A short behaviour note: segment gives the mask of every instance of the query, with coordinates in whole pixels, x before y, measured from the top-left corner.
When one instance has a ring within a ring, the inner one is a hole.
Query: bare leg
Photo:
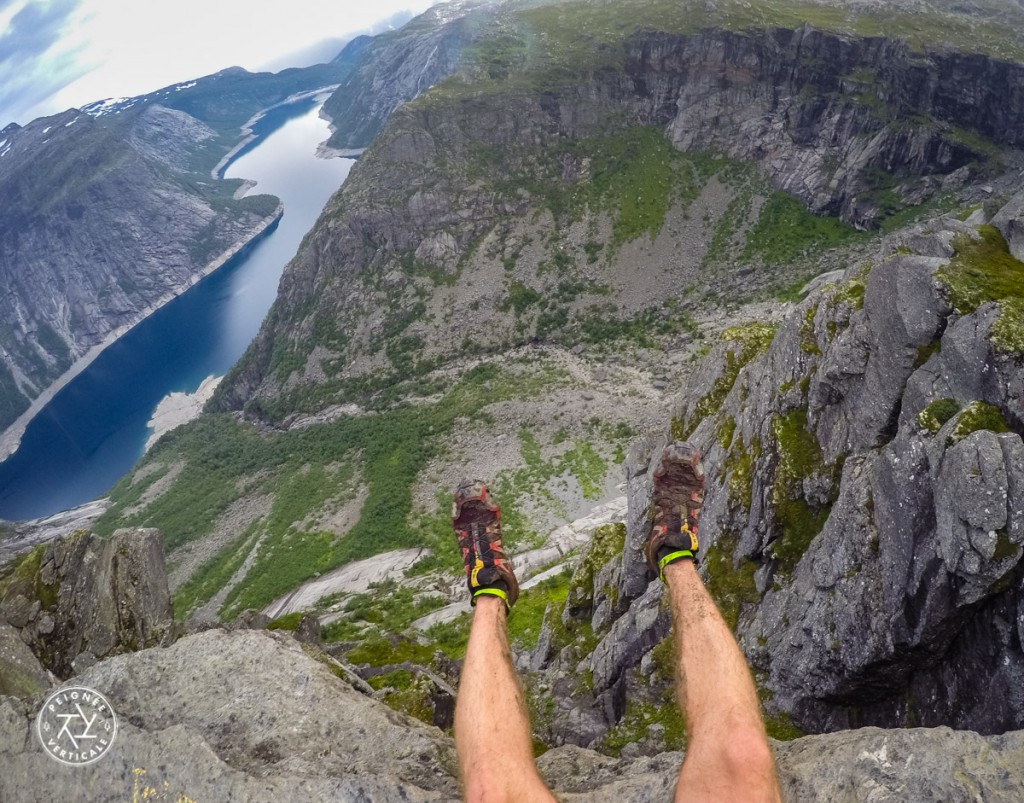
[[[677,657],[677,695],[687,724],[688,746],[675,797],[675,801],[781,801],[781,795],[772,753],[768,745],[755,688],[745,659],[690,560],[680,560],[665,566],[664,573],[672,605]]]
[[[455,739],[465,798],[472,803],[479,801],[555,801],[537,773],[533,758],[528,715],[511,659],[506,630],[506,611],[504,602],[496,597],[480,596],[477,600],[458,692],[455,716]]]

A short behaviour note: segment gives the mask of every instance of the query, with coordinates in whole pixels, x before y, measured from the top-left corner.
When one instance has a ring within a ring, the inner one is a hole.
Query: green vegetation
[[[947,286],[952,304],[956,311],[965,314],[972,312],[984,303],[992,301],[999,303],[1000,314],[992,328],[990,337],[994,347],[1005,352],[1024,352],[1024,264],[1011,255],[1007,244],[1001,233],[993,226],[978,226],[978,240],[963,234],[954,240],[955,255],[948,265],[937,272],[937,278]]]
[[[434,646],[442,651],[449,657],[457,661],[464,657],[470,626],[470,615],[467,611],[451,621],[431,626],[426,632],[426,636]]]
[[[522,315],[531,307],[537,304],[542,298],[540,293],[518,281],[512,281],[508,287],[506,297],[498,307],[502,311],[514,310],[517,317]]]
[[[981,401],[975,401],[966,407],[960,415],[954,427],[947,440],[947,445],[955,445],[972,433],[981,430],[985,430],[995,433],[1003,433],[1012,431],[999,408]]]
[[[924,430],[936,434],[942,426],[961,410],[955,400],[948,398],[942,398],[932,402],[919,412],[917,418],[919,426]]]
[[[562,375],[534,367],[520,374],[483,364],[471,370],[435,404],[390,409],[375,415],[343,417],[331,423],[301,430],[262,434],[227,415],[208,415],[165,436],[142,463],[165,466],[134,485],[128,475],[112,489],[113,507],[96,523],[96,531],[106,535],[119,526],[152,526],[160,529],[170,550],[207,534],[233,501],[246,494],[273,494],[272,513],[255,526],[262,537],[256,560],[243,581],[230,592],[223,614],[229,617],[246,608],[264,606],[311,576],[350,561],[399,547],[433,545],[411,519],[413,482],[427,460],[443,445],[445,435],[460,418],[473,416],[485,406],[508,398],[529,397],[539,389],[557,386]],[[240,563],[243,549],[225,550],[177,596],[179,614],[225,581]],[[327,504],[341,505],[350,500],[357,484],[365,486],[360,519],[345,537],[302,524],[309,514]],[[589,444],[580,443],[552,467],[557,473],[578,471],[584,490],[594,491],[599,462]],[[140,512],[128,513],[152,484],[166,474],[172,462],[185,463],[169,489]],[[451,533],[443,533],[445,547]]]
[[[510,641],[522,650],[529,650],[536,646],[543,622],[545,613],[549,605],[560,612],[566,600],[569,588],[569,574],[564,572],[545,580],[533,587],[521,593],[519,600],[509,615],[508,626]]]
[[[445,601],[442,596],[414,591],[412,587],[391,581],[373,584],[370,592],[348,596],[343,609],[344,616],[327,625],[323,632],[324,642],[361,639],[369,632],[398,634],[406,630],[414,621],[443,606]],[[450,520],[447,537],[451,538]],[[447,550],[457,556],[457,550]]]
[[[773,416],[772,427],[777,444],[779,459],[772,491],[772,501],[781,531],[779,538],[771,545],[775,556],[780,561],[779,572],[781,576],[788,576],[825,523],[831,509],[831,503],[816,511],[803,497],[802,482],[813,474],[831,474],[835,493],[841,465],[837,464],[829,468],[824,465],[823,458],[816,436],[807,429],[806,409],[799,408],[783,416]]]
[[[557,507],[557,501],[549,486],[560,478],[572,477],[576,480],[585,499],[593,500],[599,498],[609,467],[606,461],[587,440],[576,440],[572,446],[549,459],[543,459],[541,447],[532,431],[524,429],[519,432],[520,447],[526,466],[520,469],[508,470],[499,473],[494,482],[495,491],[502,500],[503,515],[508,531],[516,533],[519,539],[533,540],[538,537],[530,522],[521,512],[525,498],[530,498]]]
[[[571,611],[588,612],[593,604],[593,596],[599,589],[594,589],[594,580],[600,569],[623,552],[626,534],[625,523],[613,523],[596,528],[572,575],[569,585],[567,603]]]
[[[601,742],[603,750],[614,756],[619,756],[625,745],[640,741],[648,736],[650,725],[660,725],[664,727],[663,743],[666,750],[682,750],[686,744],[685,724],[677,706],[674,701],[668,700],[657,704],[629,699],[626,704],[626,709],[620,721],[607,732]]]
[[[40,544],[0,570],[0,600],[19,593],[31,600],[38,600],[44,610],[52,609],[56,605],[60,584],[48,585],[43,582],[41,570],[42,560],[48,544]]]
[[[800,346],[802,351],[813,356],[820,356],[822,353],[818,344],[815,331],[815,320],[818,308],[816,303],[809,306],[804,316],[800,331]]]
[[[672,423],[672,434],[675,439],[686,440],[705,417],[719,410],[727,395],[731,391],[742,368],[768,348],[774,338],[776,326],[760,323],[751,323],[746,325],[725,330],[722,334],[722,341],[738,345],[737,349],[731,348],[726,350],[722,373],[707,394],[699,400],[690,412],[681,418],[674,419]]]
[[[707,572],[709,592],[714,599],[725,621],[732,630],[736,629],[740,614],[745,605],[757,604],[761,599],[754,582],[754,574],[758,565],[745,558],[738,558],[738,566],[734,556],[738,540],[736,536],[723,533],[714,544],[705,553],[703,561]]]
[[[173,595],[173,608],[175,619],[184,620],[194,608],[206,602],[225,586],[240,568],[251,551],[256,538],[254,526],[250,526],[236,539],[220,550],[213,559],[198,569]]]
[[[838,218],[814,215],[797,199],[785,192],[775,192],[770,195],[760,211],[757,222],[749,233],[741,256],[746,262],[758,254],[766,264],[772,265],[789,263],[807,254],[862,241],[868,236]]]
[[[612,236],[605,254],[612,254],[622,245],[643,236],[655,237],[661,230],[667,212],[674,200],[685,203],[693,200],[710,175],[728,162],[705,154],[687,154],[676,150],[657,126],[635,126],[611,135],[558,140],[540,149],[534,145],[510,145],[500,148],[475,148],[469,171],[472,178],[489,177],[500,195],[513,201],[524,192],[540,201],[559,223],[582,220],[587,212],[608,214],[612,222]],[[556,271],[564,271],[570,267],[567,254],[555,252],[552,264]],[[589,241],[585,250],[589,262],[596,261],[603,244]],[[564,178],[565,164],[579,165],[581,174],[569,182]]]
[[[267,630],[274,630],[295,631],[304,615],[304,611],[298,611],[278,617],[267,624]]]
[[[733,446],[723,464],[723,468],[728,474],[727,484],[730,504],[734,505],[739,504],[746,510],[750,509],[752,502],[753,480],[753,471],[757,460],[761,454],[761,443],[759,439],[754,439],[747,450],[741,440],[737,441]]]
[[[428,664],[433,656],[433,648],[401,637],[377,635],[367,638],[345,655],[351,664],[379,667],[409,662]]]

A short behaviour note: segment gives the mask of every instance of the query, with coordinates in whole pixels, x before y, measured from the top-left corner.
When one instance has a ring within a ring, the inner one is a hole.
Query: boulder
[[[8,695],[28,699],[38,698],[52,684],[53,678],[42,666],[20,636],[16,629],[0,622],[0,695]]]
[[[111,655],[163,643],[171,637],[173,621],[161,535],[155,529],[119,530],[107,540],[83,531],[43,544],[19,560],[0,592],[0,614],[20,630],[21,636],[45,667],[63,679],[83,669],[85,665]]]

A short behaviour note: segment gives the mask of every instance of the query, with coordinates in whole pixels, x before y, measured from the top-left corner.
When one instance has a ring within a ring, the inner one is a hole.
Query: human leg
[[[514,671],[506,631],[506,607],[501,599],[482,595],[476,605],[459,686],[455,715],[455,740],[466,801],[554,801],[537,772],[533,759],[528,716],[523,695]]]
[[[481,481],[463,483],[456,490],[452,517],[454,530],[463,555],[469,588],[475,609],[458,691],[455,715],[455,741],[464,793],[467,801],[554,801],[538,774],[533,760],[528,713],[514,669],[507,637],[506,616],[518,597],[518,583],[502,548],[500,510]]]
[[[676,800],[776,801],[781,799],[774,759],[767,742],[754,684],[744,658],[732,634],[696,571],[697,527],[703,499],[704,472],[695,449],[686,443],[674,443],[665,448],[654,476],[654,521],[645,551],[648,564],[661,575],[668,588],[673,615],[676,658],[677,697],[688,728],[687,751],[676,792]]]
[[[779,801],[781,797],[773,756],[768,745],[756,692],[747,664],[733,636],[703,584],[692,561],[681,560],[665,566],[664,575],[669,591],[673,613],[677,674],[677,697],[687,725],[688,738],[686,755],[676,792],[676,800],[759,801]]]

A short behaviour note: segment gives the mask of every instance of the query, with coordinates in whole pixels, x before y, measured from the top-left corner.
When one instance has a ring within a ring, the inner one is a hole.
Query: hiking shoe
[[[468,584],[471,595],[471,604],[475,605],[479,595],[492,595],[501,598],[510,610],[519,595],[518,583],[509,562],[502,550],[500,508],[494,501],[485,483],[479,480],[465,480],[455,489],[452,517],[453,526],[465,565]]]
[[[697,528],[703,497],[705,474],[696,449],[688,443],[674,442],[665,447],[654,475],[653,510],[653,526],[644,549],[647,565],[664,581],[663,567],[679,560],[687,559],[695,562],[698,549]]]

